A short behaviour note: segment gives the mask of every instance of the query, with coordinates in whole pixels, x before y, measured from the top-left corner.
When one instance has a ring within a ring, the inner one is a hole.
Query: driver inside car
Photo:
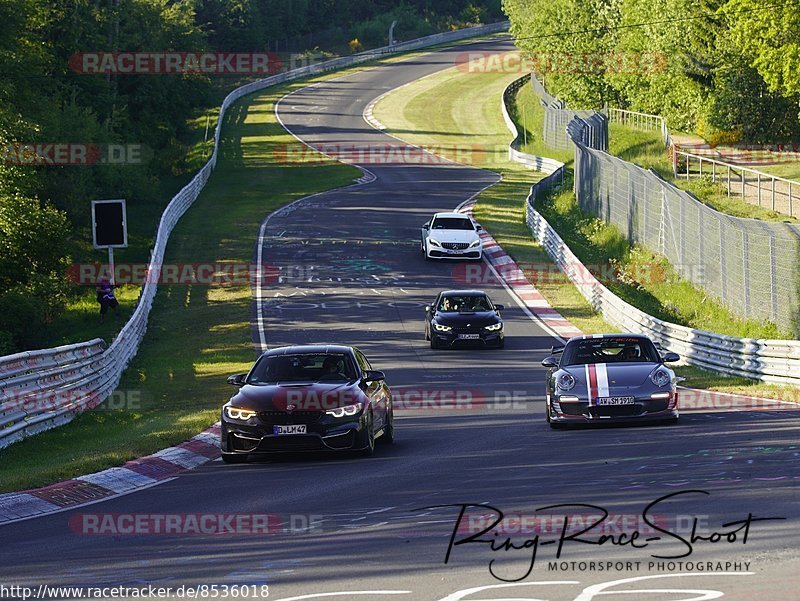
[[[637,347],[632,345],[625,346],[621,354],[622,356],[622,361],[630,362],[639,361],[639,352]]]
[[[341,372],[341,363],[339,359],[329,355],[323,362],[322,378],[346,378],[346,375]]]

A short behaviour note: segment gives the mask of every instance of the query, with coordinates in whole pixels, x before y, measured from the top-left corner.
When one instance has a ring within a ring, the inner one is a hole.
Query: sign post
[[[114,200],[104,200],[92,201],[91,206],[92,210],[93,246],[98,249],[106,248],[108,252],[109,269],[110,273],[109,278],[111,285],[115,285],[113,248],[127,248],[127,233],[126,202],[123,198]]]

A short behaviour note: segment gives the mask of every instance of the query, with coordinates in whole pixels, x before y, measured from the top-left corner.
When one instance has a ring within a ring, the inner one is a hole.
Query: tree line
[[[90,255],[90,200],[125,197],[130,204],[164,194],[164,183],[184,172],[190,119],[204,109],[217,105],[223,92],[242,82],[196,73],[164,75],[107,73],[90,75],[75,68],[76,56],[89,52],[265,52],[289,38],[307,39],[311,50],[341,54],[386,44],[391,21],[397,20],[396,38],[405,39],[503,18],[499,0],[225,0],[0,0],[0,197],[0,355],[39,346],[45,328],[57,318],[78,292],[66,275],[71,261]],[[147,161],[103,161],[109,151],[132,143],[149,153]],[[86,144],[96,155],[90,167],[70,164],[70,153],[86,154]],[[56,152],[68,157],[64,162],[50,160]],[[153,231],[159,216],[151,215]]]
[[[672,130],[697,132],[713,144],[759,144],[796,143],[800,138],[800,3],[792,0],[596,0],[503,0],[503,8],[511,20],[511,30],[520,49],[532,56],[532,63],[541,66],[549,88],[575,108],[600,108],[606,105],[663,115]]]

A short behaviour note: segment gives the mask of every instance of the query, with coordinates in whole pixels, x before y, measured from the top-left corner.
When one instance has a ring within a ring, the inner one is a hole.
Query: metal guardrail
[[[728,375],[744,377],[769,383],[800,385],[800,341],[740,338],[718,334],[665,322],[647,314],[618,297],[606,287],[587,269],[535,207],[536,201],[561,181],[563,165],[541,169],[551,174],[532,186],[526,201],[526,222],[535,239],[593,307],[611,324],[623,330],[647,335],[664,347],[679,353],[685,363]],[[510,88],[518,84],[519,80],[510,85],[503,94],[502,108],[507,127],[517,141],[518,132],[505,104],[511,97]],[[530,155],[523,155],[524,164],[538,164],[541,158]],[[509,148],[509,157],[514,161],[521,154],[513,149],[513,141]],[[593,173],[584,173],[576,168],[575,177],[593,177]],[[574,122],[570,128],[573,132],[584,125]]]
[[[214,134],[214,148],[210,158],[189,183],[173,197],[161,216],[145,280],[134,313],[109,346],[99,339],[51,349],[26,352],[0,358],[0,449],[26,437],[68,423],[77,413],[96,406],[108,397],[117,386],[124,370],[137,351],[146,330],[148,316],[155,296],[168,238],[180,218],[194,202],[206,184],[217,163],[222,125],[227,109],[241,97],[275,85],[367,62],[385,55],[405,52],[473,37],[506,31],[510,24],[506,21],[437,34],[311,65],[279,74],[239,87],[228,94],[222,103]]]
[[[527,154],[519,151],[521,136],[515,124],[508,111],[508,106],[514,95],[521,87],[522,89],[530,77],[526,75],[512,82],[503,92],[503,101],[501,105],[502,112],[505,123],[508,129],[514,134],[514,138],[510,144],[508,150],[508,157],[512,161],[526,165],[536,171],[544,172],[550,174],[558,170],[561,175],[561,181],[563,181],[563,163],[554,159]]]

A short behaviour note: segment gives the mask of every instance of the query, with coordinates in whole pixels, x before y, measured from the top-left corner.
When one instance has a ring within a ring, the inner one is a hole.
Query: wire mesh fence
[[[562,138],[547,128],[555,128],[564,122],[564,134],[574,148],[574,190],[581,209],[618,227],[631,242],[640,244],[665,256],[682,277],[717,298],[735,313],[745,318],[773,322],[783,331],[796,333],[800,327],[800,228],[790,223],[768,222],[731,216],[712,209],[687,192],[680,190],[651,170],[647,170],[605,152],[607,146],[589,144],[592,119],[574,114],[546,92],[540,82],[532,75],[531,82],[545,109],[544,139],[547,144],[561,149]]]
[[[544,85],[532,74],[530,79],[535,93],[540,100],[544,110],[544,122],[543,139],[545,144],[553,148],[564,150],[572,150],[573,142],[567,134],[567,125],[575,119],[583,120],[587,127],[583,129],[581,133],[583,143],[590,147],[607,150],[608,146],[608,118],[601,113],[594,111],[579,111],[568,109],[563,101],[552,96],[547,92]]]
[[[657,175],[609,154],[589,148],[577,141],[575,155],[575,194],[582,209],[618,227],[631,242],[639,243],[665,256],[681,276],[719,299],[735,313],[747,318],[771,321],[784,331],[793,331],[797,328],[799,314],[798,299],[800,276],[800,231],[794,225],[734,217],[719,212],[702,203],[690,194],[677,188]]]

